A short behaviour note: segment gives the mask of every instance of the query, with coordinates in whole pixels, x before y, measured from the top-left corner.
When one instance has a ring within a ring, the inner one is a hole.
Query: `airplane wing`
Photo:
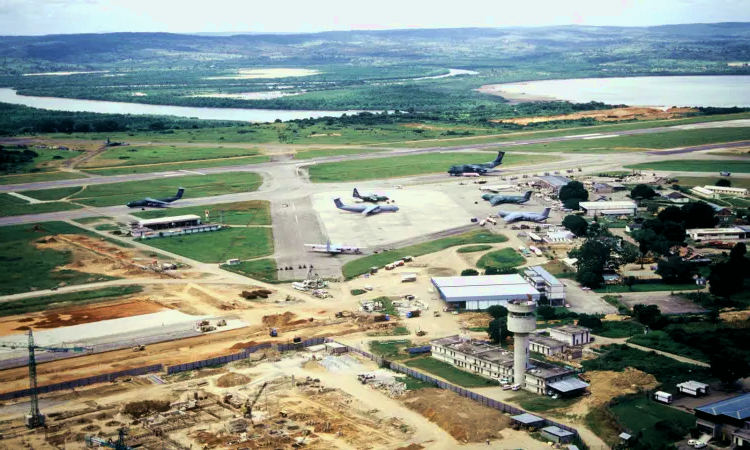
[[[380,208],[380,206],[378,205],[371,205],[373,206],[368,206],[362,213],[362,215],[368,215],[379,212]]]
[[[163,201],[151,198],[145,198],[144,200],[151,203],[163,204],[165,205],[169,203]]]
[[[504,199],[495,197],[496,198],[491,198],[490,203],[494,206],[504,203]]]

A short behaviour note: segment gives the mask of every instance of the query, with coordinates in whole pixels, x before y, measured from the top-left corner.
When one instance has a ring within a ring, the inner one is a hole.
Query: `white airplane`
[[[506,185],[483,186],[479,188],[482,191],[497,193],[504,190],[508,190],[515,189],[515,186],[506,184]]]
[[[355,247],[339,245],[332,245],[329,239],[325,245],[319,244],[305,244],[305,246],[308,251],[324,253],[335,254],[351,253],[356,254],[360,254],[363,247]]]

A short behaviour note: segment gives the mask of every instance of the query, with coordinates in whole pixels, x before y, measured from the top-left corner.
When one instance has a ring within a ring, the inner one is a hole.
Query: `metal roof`
[[[579,205],[581,208],[592,209],[636,209],[637,205],[633,202],[629,201],[600,201],[598,202],[580,202]]]
[[[542,418],[528,413],[524,413],[519,415],[513,416],[510,418],[516,421],[520,422],[524,424],[530,424],[540,422],[546,420]]]
[[[540,292],[524,281],[524,284],[500,285],[461,286],[455,287],[441,287],[440,290],[446,298],[455,297],[501,297],[526,298],[528,294],[538,298]]]
[[[535,272],[538,276],[542,277],[550,286],[562,286],[561,282],[547,271],[547,270],[540,266],[528,267],[527,271],[531,271]]]
[[[556,176],[553,175],[549,176],[542,176],[538,177],[540,181],[543,181],[549,184],[557,187],[561,187],[567,185],[571,180],[563,176]]]
[[[562,437],[574,436],[572,435],[574,434],[570,432],[562,429],[556,426],[548,426],[550,427],[543,428],[542,431],[546,432],[555,436]]]
[[[682,387],[693,390],[702,389],[709,387],[709,385],[707,384],[691,380],[692,381],[689,381],[677,384],[677,387]]]
[[[164,224],[194,220],[200,220],[200,216],[196,215],[183,215],[179,216],[175,216],[167,217],[152,219],[145,219],[139,220],[139,224],[142,226],[158,224]]]
[[[632,435],[624,432],[619,435],[619,437],[622,439],[627,440],[631,439]]]
[[[589,384],[586,383],[577,378],[570,377],[559,381],[546,384],[547,386],[552,388],[561,392],[568,392],[589,387]]]
[[[529,285],[519,274],[511,274],[509,275],[496,275],[474,276],[435,277],[431,279],[433,284],[439,288],[475,286],[503,286],[519,284]]]
[[[699,411],[716,416],[721,415],[742,420],[750,418],[750,393],[712,403],[696,408]]]

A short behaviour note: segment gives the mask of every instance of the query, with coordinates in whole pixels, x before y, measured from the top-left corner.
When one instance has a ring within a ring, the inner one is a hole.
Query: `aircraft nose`
[[[394,211],[398,211],[399,209],[399,207],[395,206],[394,207]]]

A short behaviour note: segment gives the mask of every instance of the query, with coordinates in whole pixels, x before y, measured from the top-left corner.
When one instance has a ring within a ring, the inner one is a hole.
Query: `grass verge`
[[[368,153],[383,151],[385,150],[377,150],[358,148],[339,148],[337,149],[325,149],[301,151],[296,152],[294,158],[300,160],[324,157],[348,155]]]
[[[242,261],[237,265],[222,265],[221,268],[225,270],[243,275],[263,282],[274,283],[278,282],[278,273],[275,259],[271,258],[262,259],[247,261]]]
[[[430,357],[411,359],[405,362],[405,365],[424,371],[442,378],[451,383],[465,388],[497,386],[498,382],[459,369],[451,365]]]
[[[408,359],[412,357],[406,352],[406,348],[413,347],[411,340],[392,340],[384,341],[374,340],[369,343],[369,351],[373,354],[380,356],[388,360],[395,361]]]
[[[273,253],[273,238],[271,228],[243,227],[241,228],[226,228],[213,232],[195,234],[143,240],[144,244],[205,263],[220,263],[232,258],[251,259],[269,255]]]
[[[6,217],[31,214],[40,214],[81,209],[82,206],[66,202],[49,202],[45,203],[38,203],[34,204],[30,203],[14,205],[5,205],[0,212],[0,217]]]
[[[455,246],[480,243],[499,243],[506,242],[508,238],[500,234],[496,234],[486,230],[476,230],[470,232],[423,243],[417,244],[356,259],[345,264],[342,268],[343,275],[347,278],[352,278],[368,272],[371,267],[375,266],[380,267],[406,256],[412,256],[416,257],[427,254],[439,251]]]
[[[182,147],[175,145],[163,145],[161,146],[125,146],[111,147],[84,164],[81,168],[111,168],[117,166],[126,166],[207,160],[238,157],[256,156],[260,154],[259,149],[253,149],[228,147]]]
[[[524,409],[530,412],[543,412],[561,408],[566,408],[571,406],[581,400],[581,397],[567,398],[562,398],[554,399],[548,396],[535,394],[525,391],[519,391],[518,395],[513,396],[510,400],[518,404]]]
[[[714,160],[668,160],[664,161],[657,161],[624,166],[627,168],[646,170],[673,171],[700,172],[717,172],[717,176],[720,171],[728,171],[738,173],[750,173],[750,161],[740,161],[734,160],[730,161]],[[750,132],[747,136],[750,137]]]
[[[523,265],[526,261],[524,257],[520,255],[512,248],[506,248],[499,250],[484,254],[477,262],[477,267],[485,269],[492,267],[495,268],[511,268]]]
[[[227,158],[200,161],[156,164],[137,166],[131,166],[111,168],[84,169],[84,172],[97,175],[108,176],[147,173],[182,170],[192,170],[216,167],[239,166],[264,163],[270,161],[270,156],[251,156],[253,157]]]
[[[78,186],[71,187],[48,189],[25,191],[20,192],[20,194],[42,201],[49,201],[60,200],[76,193],[80,191],[82,188]]]
[[[467,253],[480,252],[492,249],[492,245],[471,245],[469,246],[462,247],[458,249],[457,248],[457,253]]]
[[[86,176],[80,174],[68,172],[45,172],[41,173],[36,173],[13,175],[0,176],[0,185],[6,185],[23,184],[41,182],[55,181],[77,179],[86,178]]]
[[[44,296],[23,299],[0,303],[0,317],[31,313],[46,310],[51,305],[58,307],[68,306],[70,304],[90,303],[94,300],[99,301],[104,301],[111,298],[135,294],[142,292],[143,286],[118,286],[116,287],[109,287],[87,291]]]
[[[93,217],[88,217],[76,219],[72,219],[74,222],[86,225],[98,222],[105,220],[111,220],[112,218],[113,217],[103,216],[97,216]]]

